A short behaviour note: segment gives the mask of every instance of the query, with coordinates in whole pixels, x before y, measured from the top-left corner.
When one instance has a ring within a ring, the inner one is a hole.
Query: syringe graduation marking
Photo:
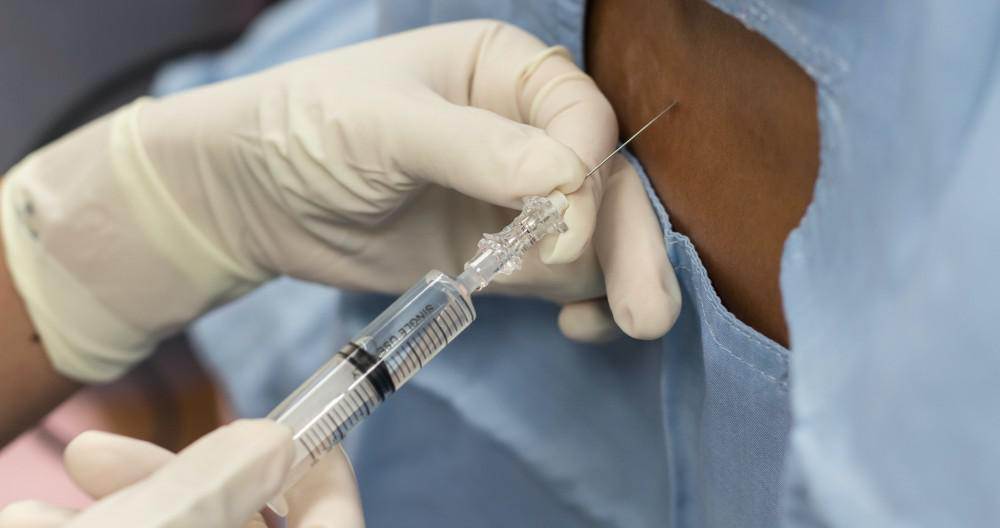
[[[370,414],[374,408],[373,404],[380,400],[370,383],[361,383],[356,386],[356,390],[349,391],[336,401],[330,410],[319,417],[315,428],[311,427],[307,429],[300,441],[313,460],[317,461],[323,454],[331,449],[345,437],[346,433],[364,417]]]
[[[349,343],[339,353],[371,383],[359,382],[334,403],[330,408],[302,438],[303,446],[315,461],[342,440],[351,428],[372,412],[377,404],[393,393],[400,384],[425,365],[433,354],[449,342],[473,317],[472,309],[462,300],[454,304],[447,304],[427,321],[434,305],[428,305],[420,312],[419,323],[410,325],[417,317],[411,318],[403,327],[410,326],[405,333],[406,341],[396,349],[385,353],[385,357],[378,358],[356,343]]]

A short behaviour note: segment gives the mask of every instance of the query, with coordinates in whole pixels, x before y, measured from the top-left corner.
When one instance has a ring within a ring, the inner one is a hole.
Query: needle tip
[[[589,177],[598,171],[606,162],[623,149],[661,117],[668,112],[678,104],[678,100],[674,99],[669,105],[658,113],[630,137],[626,140],[617,148],[609,154],[586,174],[585,178]]]
[[[676,106],[677,106],[679,101],[675,99],[668,105],[658,114],[649,122],[651,123],[660,117],[668,112]]]

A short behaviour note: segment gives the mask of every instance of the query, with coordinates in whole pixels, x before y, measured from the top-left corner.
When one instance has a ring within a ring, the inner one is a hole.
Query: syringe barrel
[[[271,412],[267,417],[292,428],[296,452],[293,465],[283,491],[299,480],[315,462],[341,442],[349,431],[368,415],[390,395],[404,385],[410,378],[474,320],[476,316],[468,290],[461,284],[441,272],[432,271],[391,305]]]

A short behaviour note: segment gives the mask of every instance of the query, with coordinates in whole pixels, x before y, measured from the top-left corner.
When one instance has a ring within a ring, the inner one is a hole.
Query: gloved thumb
[[[152,443],[120,435],[99,431],[87,431],[74,438],[64,451],[64,467],[70,477],[78,487],[95,499],[99,499],[132,485],[149,476],[172,460],[177,455]]]
[[[289,429],[268,420],[241,420],[210,433],[190,446],[148,477],[101,500],[74,519],[77,526],[106,526],[110,525],[137,526],[152,524],[167,526],[238,526],[250,519],[281,487],[291,462],[293,449]]]

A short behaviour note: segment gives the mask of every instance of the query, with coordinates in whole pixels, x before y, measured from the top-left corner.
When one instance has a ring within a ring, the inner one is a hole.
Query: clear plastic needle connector
[[[562,220],[562,212],[568,207],[565,196],[555,191],[547,197],[535,196],[524,199],[524,207],[519,215],[501,231],[495,234],[487,234],[479,241],[477,254],[465,264],[465,270],[457,280],[472,291],[480,290],[490,283],[497,274],[510,274],[520,269],[521,258],[526,250],[548,235],[567,231],[567,226]],[[677,105],[678,101],[674,100],[613,151],[604,158],[585,175],[584,180],[597,172],[601,167],[653,124]]]
[[[352,429],[402,386],[476,319],[476,314],[471,297],[472,293],[485,287],[499,274],[509,274],[518,270],[525,252],[545,237],[568,230],[561,216],[568,204],[565,196],[556,191],[547,197],[526,197],[521,213],[509,224],[497,233],[484,235],[478,244],[478,252],[464,265],[464,270],[456,279],[437,271],[432,271],[399,298],[342,348],[267,416],[291,428],[295,445],[294,460],[282,492],[296,483],[323,456],[339,444]],[[676,106],[673,102],[588,173],[588,177],[660,117]],[[282,499],[271,502],[272,511],[285,515]]]
[[[477,291],[488,285],[497,274],[510,274],[520,269],[522,255],[543,238],[551,234],[566,232],[567,227],[562,218],[562,212],[566,206],[566,199],[561,193],[554,193],[549,197],[532,196],[525,199],[523,211],[510,223],[496,234],[485,234],[478,244],[478,250],[475,256],[464,265],[464,272],[457,277],[458,281],[471,291]]]

